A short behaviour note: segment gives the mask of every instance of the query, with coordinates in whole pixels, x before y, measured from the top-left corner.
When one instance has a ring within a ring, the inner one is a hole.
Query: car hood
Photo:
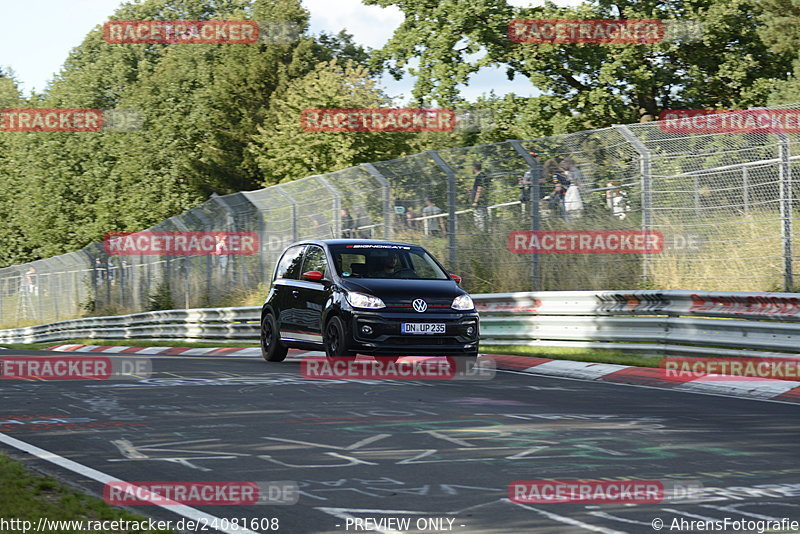
[[[343,280],[342,286],[346,289],[366,293],[380,298],[387,304],[406,304],[410,306],[411,301],[420,297],[430,303],[446,303],[448,307],[454,298],[466,292],[462,289],[452,280],[391,279],[355,279],[351,278]]]

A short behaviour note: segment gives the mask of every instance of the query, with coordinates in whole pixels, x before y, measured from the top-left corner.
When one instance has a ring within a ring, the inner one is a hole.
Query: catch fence
[[[375,162],[257,190],[216,197],[148,229],[154,231],[255,232],[260,240],[256,255],[108,255],[99,242],[65,255],[0,269],[0,328],[47,322],[90,314],[128,313],[156,309],[233,306],[258,290],[265,294],[277,258],[286,245],[298,239],[344,237],[391,239],[422,244],[464,280],[464,287],[473,292],[651,289],[794,291],[793,261],[798,248],[792,227],[800,173],[800,135],[792,133],[668,133],[659,121],[614,127],[535,139],[427,152],[389,161]],[[638,251],[571,246],[587,231],[621,236],[628,232],[658,236],[658,249]],[[475,203],[476,173],[483,190]],[[536,249],[530,235],[539,236]],[[524,236],[515,241],[512,232]]]

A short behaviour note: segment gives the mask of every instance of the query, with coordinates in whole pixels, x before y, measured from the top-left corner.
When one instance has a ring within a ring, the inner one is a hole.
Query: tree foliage
[[[106,43],[99,25],[69,55],[62,68],[43,93],[22,97],[12,72],[0,71],[0,107],[85,108],[139,112],[142,122],[140,130],[87,133],[0,133],[0,266],[70,252],[102,238],[106,232],[141,230],[194,206],[212,195],[251,189],[373,161],[392,159],[430,149],[468,146],[514,138],[525,139],[653,118],[665,108],[734,108],[800,101],[800,0],[591,0],[574,7],[560,7],[548,1],[541,7],[513,7],[505,0],[363,0],[368,4],[400,7],[405,19],[380,51],[360,47],[347,32],[310,34],[309,15],[298,0],[141,0],[122,5],[111,18],[119,20],[177,20],[244,19],[289,24],[298,29],[297,39],[248,45],[126,45]],[[409,71],[415,78],[415,105],[453,107],[461,114],[486,115],[493,126],[447,133],[405,134],[307,133],[297,122],[303,108],[353,108],[393,106],[375,80],[384,69],[397,76]],[[508,37],[508,22],[520,18],[644,18],[697,20],[705,24],[702,37],[654,44],[514,44]],[[459,89],[485,66],[501,66],[510,77],[528,80],[537,97],[487,94],[467,103]]]
[[[375,53],[374,62],[399,77],[406,69],[415,77],[414,97],[418,102],[451,105],[461,102],[459,85],[468,83],[470,76],[486,65],[505,67],[510,80],[521,75],[542,95],[519,101],[502,101],[501,106],[517,110],[519,122],[538,123],[539,129],[554,133],[654,119],[663,109],[686,108],[739,108],[762,104],[778,82],[789,76],[791,54],[781,50],[770,50],[758,35],[761,0],[698,0],[692,3],[673,0],[631,1],[592,0],[573,7],[560,7],[548,1],[541,7],[515,8],[503,0],[364,0],[370,4],[400,7],[406,18],[385,47]],[[693,20],[702,22],[704,30],[700,39],[680,39],[648,44],[544,43],[537,44],[515,43],[508,37],[508,23],[515,19],[626,19]]]

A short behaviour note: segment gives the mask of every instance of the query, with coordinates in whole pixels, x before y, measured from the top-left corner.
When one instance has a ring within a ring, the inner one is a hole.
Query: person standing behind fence
[[[548,209],[555,212],[567,221],[568,215],[565,208],[565,196],[568,185],[568,181],[555,159],[548,159],[544,165],[544,174],[548,181],[554,189],[546,196],[542,199],[548,201]]]
[[[474,211],[475,226],[481,232],[486,231],[487,225],[488,214],[490,179],[488,175],[482,170],[482,164],[479,162],[475,162],[471,165],[474,176],[473,186],[470,192],[470,203]]]
[[[577,186],[582,189],[586,186],[585,179],[582,172],[575,164],[571,158],[564,158],[559,165],[569,183]]]
[[[610,210],[612,215],[623,221],[626,217],[626,213],[629,209],[627,205],[627,200],[624,193],[619,188],[616,183],[616,182],[607,182],[606,199],[607,206]]]
[[[38,296],[39,290],[37,280],[37,276],[35,267],[31,265],[24,274],[22,278],[22,291],[27,294],[33,296]]]
[[[340,210],[342,233],[342,238],[356,238],[356,226],[354,221],[349,212],[345,207]]]
[[[573,220],[582,217],[584,207],[579,188],[577,183],[572,182],[566,190],[564,197],[564,206],[567,220]]]
[[[444,217],[436,217],[434,218],[426,219],[427,223],[428,232],[432,235],[437,237],[445,234],[445,224]],[[430,198],[425,198],[424,201],[425,205],[422,210],[422,217],[433,217],[442,214],[442,210],[437,206],[434,203]]]

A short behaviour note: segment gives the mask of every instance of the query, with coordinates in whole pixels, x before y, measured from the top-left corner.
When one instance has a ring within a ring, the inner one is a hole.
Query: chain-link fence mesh
[[[0,327],[39,323],[94,313],[108,314],[164,308],[232,305],[265,290],[280,252],[293,241],[306,238],[385,238],[422,244],[464,280],[463,285],[472,292],[624,289],[793,290],[793,260],[797,246],[792,227],[800,176],[800,135],[793,133],[667,133],[659,122],[614,127],[537,139],[428,152],[399,159],[372,163],[248,192],[215,197],[148,230],[172,232],[254,232],[260,237],[257,255],[108,255],[99,242],[65,255],[0,269]],[[596,253],[603,250],[514,249],[508,234],[521,230],[538,232],[635,231],[663,235],[663,247],[652,253]]]

